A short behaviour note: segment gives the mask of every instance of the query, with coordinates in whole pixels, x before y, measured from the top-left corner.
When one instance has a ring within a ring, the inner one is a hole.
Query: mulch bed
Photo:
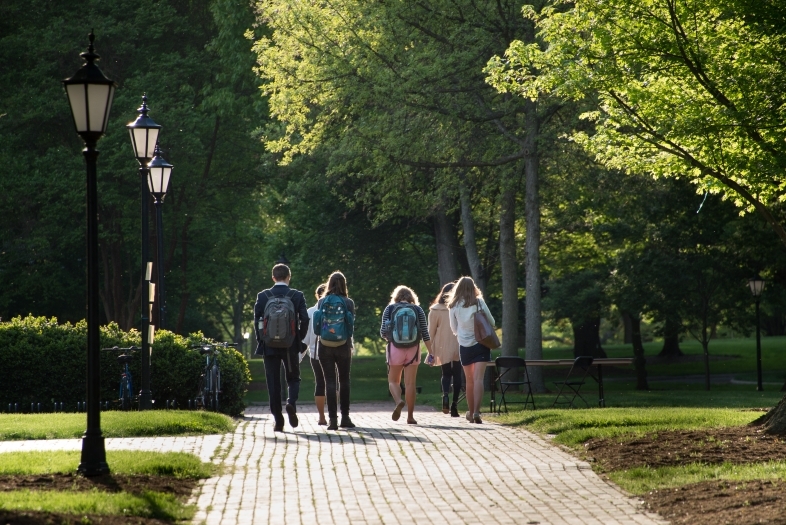
[[[589,440],[585,445],[585,452],[588,458],[592,458],[602,466],[604,470],[620,470],[646,466],[653,467],[674,466],[696,462],[715,464],[726,462],[734,464],[786,460],[786,441],[783,436],[774,436],[762,433],[758,427],[729,427],[720,429],[692,430],[661,432],[627,441],[622,441],[611,438]]]
[[[72,515],[30,511],[0,511],[0,524],[5,525],[126,525],[170,525],[172,522],[156,519],[127,516],[76,515]]]
[[[677,431],[661,432],[627,441],[616,439],[591,439],[585,445],[585,453],[588,460],[596,462],[604,472],[647,466],[652,467],[675,466],[698,462],[709,464],[729,463],[738,464],[786,460],[786,441],[784,437],[764,434],[759,428],[750,426],[694,431]],[[780,481],[759,480],[745,482],[711,481],[692,484],[674,489],[656,490],[642,496],[647,506],[674,524],[707,525],[748,525],[764,523],[786,525],[786,482]]]
[[[0,492],[18,490],[53,491],[89,491],[94,489],[107,492],[125,492],[135,494],[141,494],[146,491],[152,491],[172,494],[183,502],[189,498],[197,484],[198,480],[158,476],[113,474],[88,478],[72,474],[53,474],[46,475],[0,476]],[[85,524],[89,523],[105,525],[151,525],[172,523],[165,520],[128,516],[74,515],[44,512],[24,511],[10,511],[0,510],[0,525],[65,524]]]

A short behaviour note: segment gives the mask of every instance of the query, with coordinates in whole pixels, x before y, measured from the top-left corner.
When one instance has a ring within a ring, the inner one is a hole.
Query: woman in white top
[[[447,301],[451,329],[458,339],[460,361],[465,373],[466,383],[466,398],[469,410],[466,415],[467,420],[478,424],[482,423],[480,412],[483,394],[483,380],[486,364],[491,360],[490,349],[477,342],[474,335],[474,316],[477,311],[484,311],[492,325],[495,321],[483,299],[482,294],[471,278],[466,276],[460,278],[451,292]]]
[[[308,347],[308,351],[310,355],[310,360],[315,380],[315,388],[314,397],[319,416],[318,425],[327,425],[327,421],[325,417],[326,385],[324,374],[321,365],[317,359],[316,350],[317,337],[313,330],[313,326],[310,326],[306,337],[303,341]],[[315,292],[315,297],[319,300],[327,287],[324,283],[319,285]],[[318,309],[316,304],[308,309],[308,313],[310,325],[313,321],[314,312]]]

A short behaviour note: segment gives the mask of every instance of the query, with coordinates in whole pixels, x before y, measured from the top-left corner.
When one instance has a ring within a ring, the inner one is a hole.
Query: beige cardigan
[[[449,322],[449,309],[444,305],[438,303],[430,306],[428,317],[428,331],[432,340],[432,351],[435,356],[435,366],[440,366],[455,361],[459,361],[459,344],[457,338],[452,332]]]

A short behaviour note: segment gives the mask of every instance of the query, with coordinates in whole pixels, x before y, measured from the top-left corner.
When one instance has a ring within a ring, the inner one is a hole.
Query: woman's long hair
[[[455,284],[454,282],[449,282],[443,286],[441,290],[431,303],[432,306],[436,304],[440,304],[445,305],[448,296],[452,289],[454,288]]]
[[[400,285],[395,288],[391,294],[390,304],[401,302],[408,302],[419,306],[419,300],[417,296],[413,290],[403,285]]]
[[[482,297],[482,294],[475,284],[472,278],[467,276],[463,276],[457,281],[455,286],[452,290],[447,299],[447,304],[448,308],[455,308],[460,302],[462,307],[468,307],[475,306]]]
[[[327,288],[323,296],[331,294],[348,297],[348,289],[345,276],[339,271],[335,271],[330,275],[326,284]]]

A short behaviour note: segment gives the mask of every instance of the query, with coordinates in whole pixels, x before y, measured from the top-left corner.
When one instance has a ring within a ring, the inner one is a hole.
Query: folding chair
[[[515,356],[502,356],[496,358],[497,379],[499,386],[499,390],[501,397],[501,401],[497,407],[497,413],[500,413],[503,406],[506,413],[508,413],[507,404],[523,404],[525,410],[531,403],[533,411],[536,409],[525,359]],[[515,390],[526,384],[526,395],[524,401],[507,401],[505,395],[512,387]],[[519,371],[523,369],[523,377],[519,377],[517,381],[512,381],[512,371]],[[505,376],[509,376],[507,381]]]
[[[589,373],[590,368],[593,362],[593,357],[589,356],[580,356],[575,359],[564,381],[554,382],[555,385],[559,386],[559,391],[552,406],[561,405],[565,404],[573,408],[573,402],[577,396],[583,401],[589,409],[589,405],[584,397],[580,393],[581,386],[585,384],[586,377]]]

